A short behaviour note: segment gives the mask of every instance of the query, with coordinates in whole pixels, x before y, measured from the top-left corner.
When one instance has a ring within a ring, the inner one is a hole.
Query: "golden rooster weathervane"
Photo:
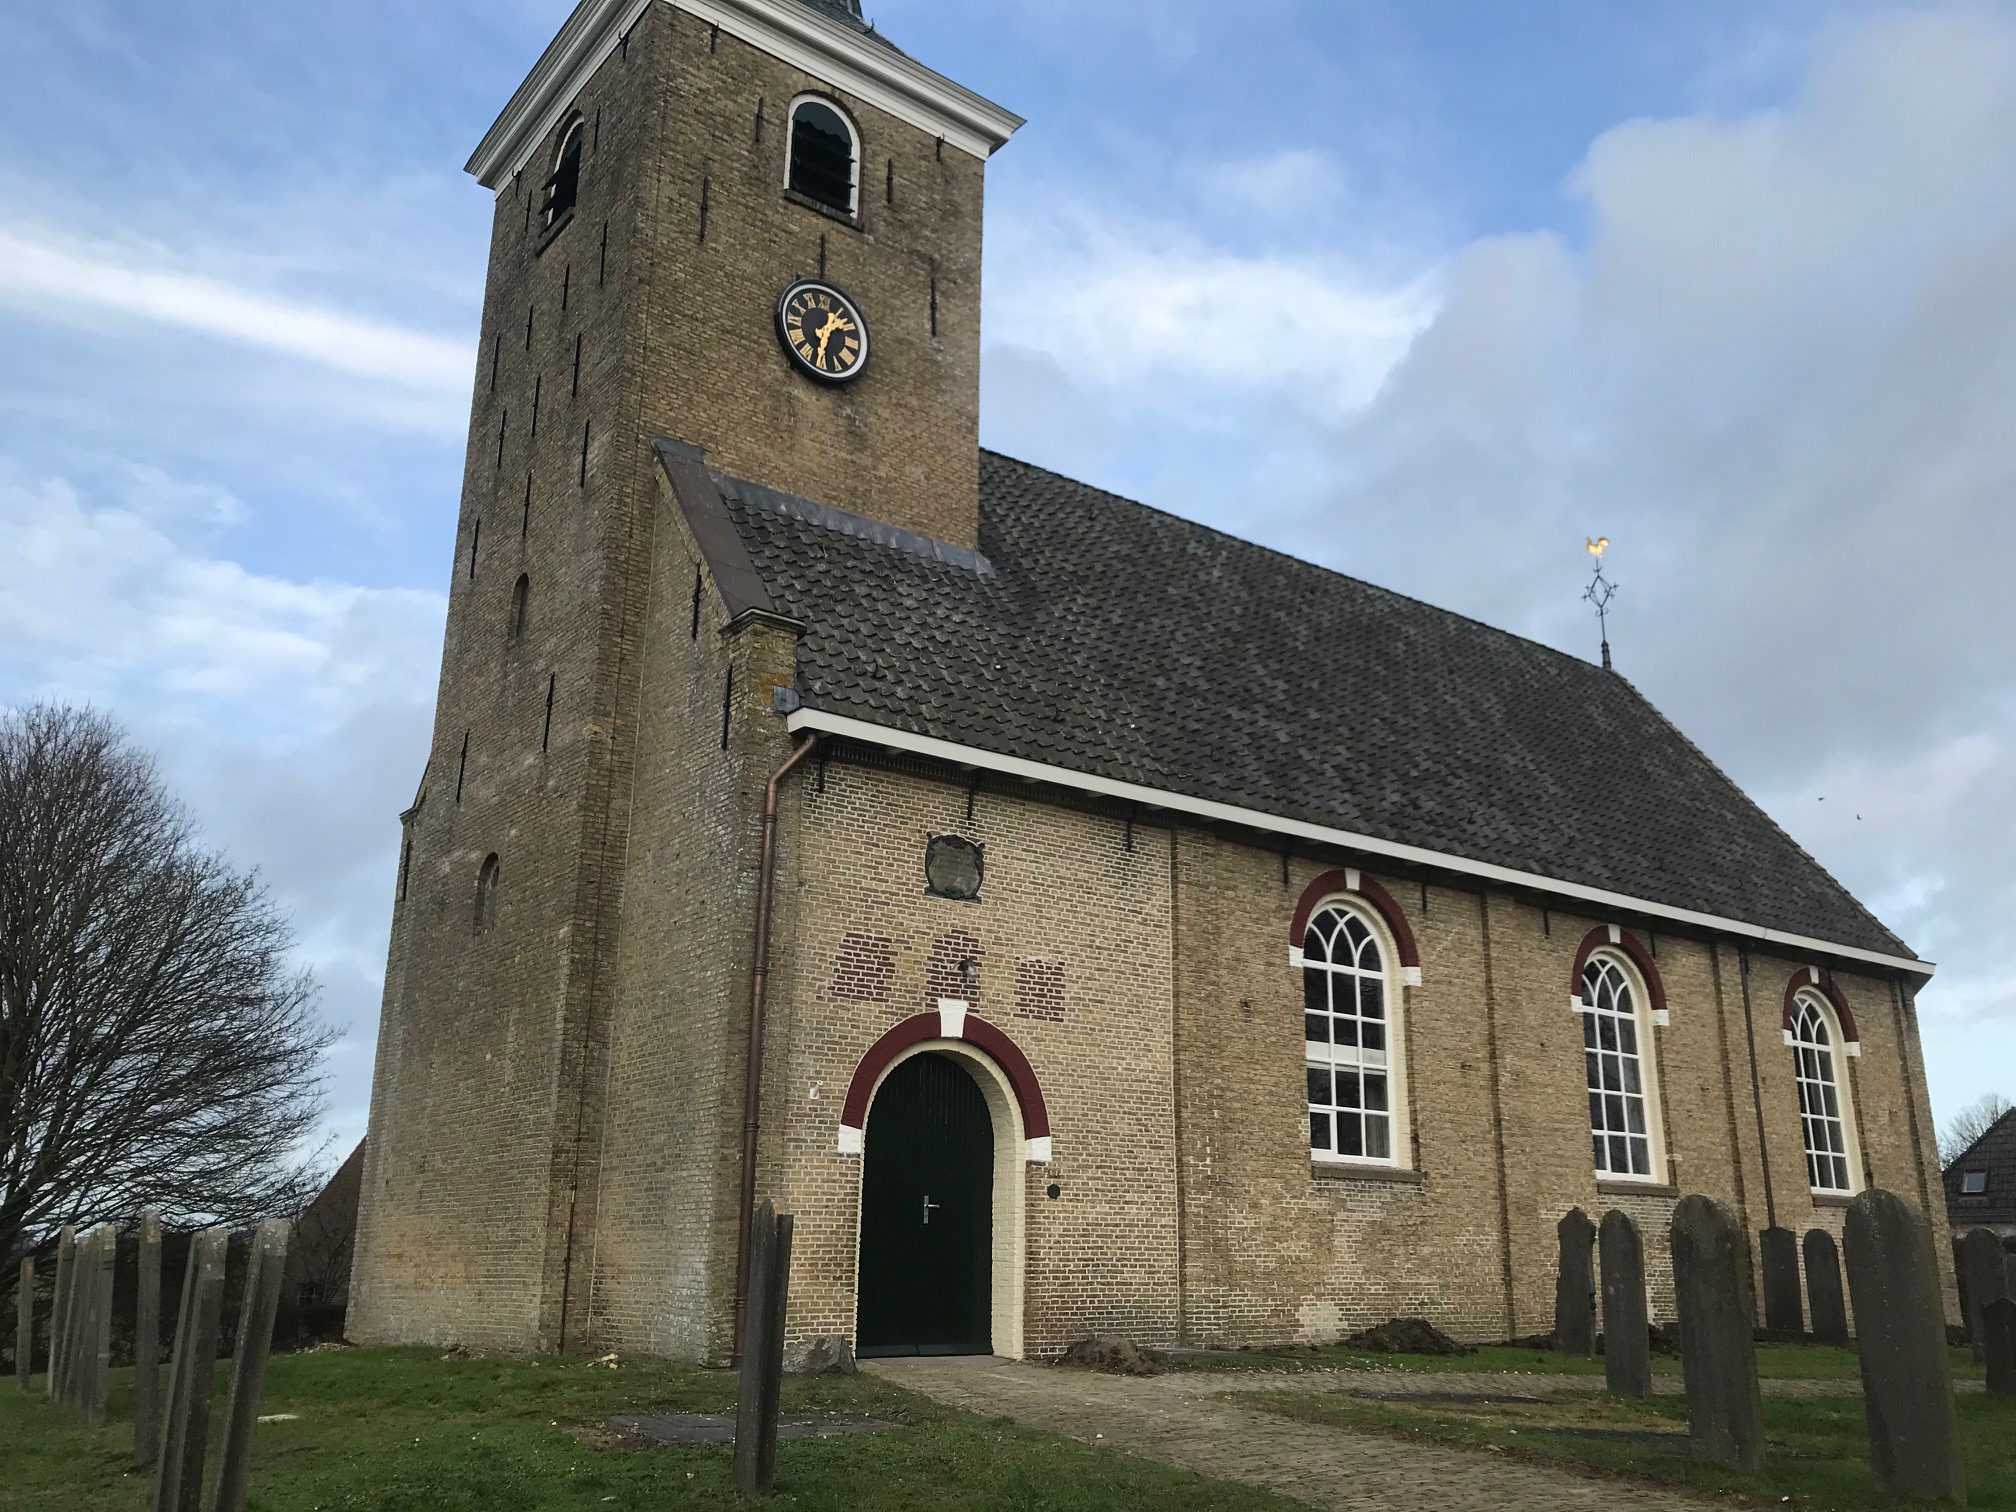
[[[1611,652],[1607,637],[1607,609],[1618,587],[1604,576],[1603,557],[1611,542],[1608,536],[1596,538],[1585,537],[1586,549],[1594,561],[1594,576],[1583,597],[1593,605],[1598,615],[1602,639],[1601,647],[1602,665],[1606,670],[1612,669]]]

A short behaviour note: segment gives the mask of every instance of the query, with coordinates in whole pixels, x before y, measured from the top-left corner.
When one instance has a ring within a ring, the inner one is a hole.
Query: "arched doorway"
[[[939,1051],[912,1055],[893,1068],[875,1093],[864,1138],[857,1307],[857,1353],[866,1356],[914,1354],[985,1354],[993,1351],[995,1121],[982,1088],[959,1060]]]

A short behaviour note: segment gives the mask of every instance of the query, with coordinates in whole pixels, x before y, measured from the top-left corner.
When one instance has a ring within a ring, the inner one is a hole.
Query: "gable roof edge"
[[[1579,902],[1700,927],[1804,953],[1815,953],[1929,978],[1936,964],[1913,957],[1895,956],[1653,901],[1421,847],[1015,757],[812,708],[802,708],[789,716],[786,725],[793,735],[803,730],[847,737],[921,755],[1286,836],[1307,839],[1551,894]]]
[[[1949,1174],[1960,1166],[1985,1142],[1999,1131],[2004,1123],[2016,1118],[2016,1107],[2011,1107],[1985,1129],[1964,1149],[1954,1156],[1951,1161],[1942,1166],[1942,1175]]]

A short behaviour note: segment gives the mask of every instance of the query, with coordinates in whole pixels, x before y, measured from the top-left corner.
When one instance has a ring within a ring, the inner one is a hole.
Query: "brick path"
[[[1387,1512],[1698,1512],[1704,1503],[1680,1492],[1581,1477],[1483,1452],[1394,1439],[1332,1426],[1302,1423],[1249,1409],[1236,1398],[1252,1390],[1493,1391],[1537,1395],[1561,1385],[1591,1386],[1590,1378],[1337,1372],[1245,1375],[1178,1372],[1139,1380],[988,1358],[923,1358],[869,1361],[863,1368],[947,1404],[1167,1462],[1209,1476],[1257,1485],[1321,1507]]]

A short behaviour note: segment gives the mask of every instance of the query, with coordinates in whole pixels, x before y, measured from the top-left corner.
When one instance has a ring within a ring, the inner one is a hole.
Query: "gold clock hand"
[[[852,325],[837,313],[829,313],[818,334],[818,362],[823,366],[830,337],[837,332],[852,329]]]

